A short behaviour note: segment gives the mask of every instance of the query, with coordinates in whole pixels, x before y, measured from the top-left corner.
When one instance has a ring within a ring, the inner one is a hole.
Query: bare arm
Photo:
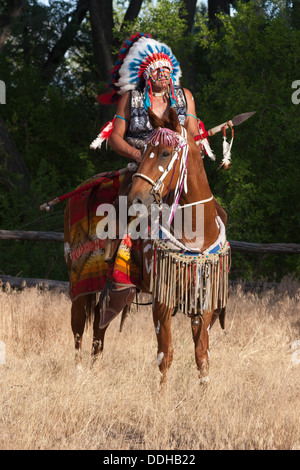
[[[126,121],[117,117],[115,120],[113,130],[108,140],[108,143],[114,151],[115,151],[120,155],[134,160],[140,163],[141,159],[141,151],[133,147],[127,143],[124,139],[128,126],[128,123],[130,119],[130,93],[128,92],[123,96],[119,102],[117,109],[116,114],[122,117],[128,121]]]
[[[185,89],[184,88],[185,97],[186,95],[187,105],[187,114],[191,114],[192,116],[188,115],[186,121],[186,128],[189,133],[194,137],[198,135],[199,135],[198,123],[197,122],[196,115],[195,102],[192,94],[189,90]]]

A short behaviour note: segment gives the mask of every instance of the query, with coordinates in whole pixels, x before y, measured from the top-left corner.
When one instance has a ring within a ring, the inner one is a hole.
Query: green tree
[[[0,222],[2,229],[63,230],[63,205],[50,214],[40,214],[39,205],[50,197],[68,192],[94,173],[123,167],[128,162],[103,146],[100,152],[89,151],[89,145],[101,127],[116,110],[112,107],[100,107],[94,98],[106,89],[106,81],[117,50],[124,39],[138,30],[148,32],[171,46],[182,67],[182,84],[194,92],[198,115],[209,128],[242,112],[255,110],[257,115],[236,129],[232,155],[232,168],[227,171],[217,170],[221,159],[222,135],[211,138],[211,144],[217,155],[216,163],[204,160],[213,192],[228,211],[228,238],[256,242],[299,242],[299,106],[292,103],[292,82],[300,79],[299,60],[299,31],[293,22],[293,4],[283,4],[278,0],[259,0],[237,3],[232,14],[220,14],[214,27],[204,7],[197,8],[194,0],[175,1],[121,0],[101,2],[97,0],[50,0],[50,6],[32,0],[3,2],[0,7],[0,79],[5,81],[7,90],[7,104],[1,107],[0,130]],[[0,269],[7,274],[37,277],[47,276],[58,279],[66,279],[66,270],[61,247],[54,244],[10,243],[2,240],[0,248]],[[299,261],[294,257],[255,256],[235,255],[233,261],[233,275],[238,277],[281,276],[289,272],[300,273]]]
[[[200,33],[200,44],[207,49],[207,63],[209,70],[210,79],[197,94],[197,102],[201,107],[201,114],[207,121],[208,127],[219,121],[225,121],[237,114],[247,111],[256,111],[255,117],[236,129],[232,155],[232,168],[228,171],[216,173],[217,165],[209,164],[207,169],[213,189],[228,210],[228,238],[256,242],[299,242],[300,209],[299,205],[300,147],[299,133],[300,119],[299,109],[291,102],[292,83],[300,74],[300,69],[298,59],[300,52],[300,40],[299,31],[292,30],[286,16],[280,15],[273,17],[258,14],[255,4],[238,3],[238,13],[231,17],[224,15],[219,16],[222,25],[221,36]],[[290,271],[300,270],[297,258],[288,257],[282,262],[278,263],[278,259],[269,256],[263,257],[257,257],[251,267],[252,275],[280,276]],[[221,138],[216,137],[210,141],[218,154],[221,147]],[[243,273],[239,264],[239,273]]]
[[[95,47],[95,38],[102,26],[106,32],[110,27],[110,36],[106,35],[102,43],[103,48],[112,56],[112,26],[108,23],[106,15],[113,2],[107,2],[50,0],[49,6],[34,0],[23,1],[16,0],[0,5],[0,24],[3,28],[0,37],[0,60],[1,80],[5,81],[7,92],[7,104],[1,108],[0,129],[0,217],[1,229],[63,230],[63,205],[47,216],[39,212],[39,204],[52,196],[62,194],[77,186],[80,182],[103,169],[110,161],[105,151],[97,154],[89,150],[89,144],[95,137],[102,123],[103,113],[97,114],[98,107],[95,98],[108,76],[111,60],[105,67],[99,55],[103,51]],[[56,252],[61,252],[62,248],[54,245],[42,244],[15,243],[1,241],[0,271],[14,275],[22,271],[23,276],[43,277],[51,275],[55,278],[67,277],[63,256],[58,257]],[[142,2],[132,0],[125,14],[128,21],[136,14]],[[98,14],[102,14],[101,23],[97,22]]]

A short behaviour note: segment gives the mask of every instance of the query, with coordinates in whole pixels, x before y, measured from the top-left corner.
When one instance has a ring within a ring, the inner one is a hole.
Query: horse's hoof
[[[200,385],[208,385],[210,380],[209,377],[210,376],[206,376],[204,377],[200,377]]]

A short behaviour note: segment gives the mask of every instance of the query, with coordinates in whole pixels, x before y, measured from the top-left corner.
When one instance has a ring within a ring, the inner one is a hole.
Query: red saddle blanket
[[[139,240],[132,240],[127,234],[119,245],[114,264],[108,269],[108,265],[104,260],[104,252],[106,240],[97,237],[97,225],[105,216],[97,216],[96,212],[99,204],[113,204],[119,193],[119,189],[123,176],[117,171],[109,174],[110,178],[107,178],[108,173],[102,174],[104,179],[101,183],[101,174],[94,177],[84,182],[82,186],[85,186],[98,178],[100,184],[73,196],[70,200],[70,250],[71,258],[70,293],[72,302],[80,295],[101,292],[108,276],[114,283],[139,285],[140,280],[140,272],[139,267],[135,260],[134,252],[140,249]]]

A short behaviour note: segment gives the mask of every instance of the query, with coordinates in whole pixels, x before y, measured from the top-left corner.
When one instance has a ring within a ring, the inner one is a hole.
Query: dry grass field
[[[210,385],[205,389],[199,385],[195,364],[189,320],[179,313],[173,320],[174,359],[166,389],[161,394],[156,356],[156,339],[149,307],[133,308],[120,335],[119,330],[119,319],[114,320],[107,332],[102,371],[99,364],[90,369],[91,330],[86,331],[84,337],[83,369],[80,373],[75,370],[73,340],[70,325],[70,301],[66,295],[32,288],[21,291],[0,290],[0,339],[6,344],[6,364],[0,364],[0,449],[32,449],[187,450],[300,449],[300,286],[287,280],[281,285],[279,292],[267,291],[261,294],[244,293],[239,287],[231,295],[228,308],[225,333],[216,322],[210,333]]]

